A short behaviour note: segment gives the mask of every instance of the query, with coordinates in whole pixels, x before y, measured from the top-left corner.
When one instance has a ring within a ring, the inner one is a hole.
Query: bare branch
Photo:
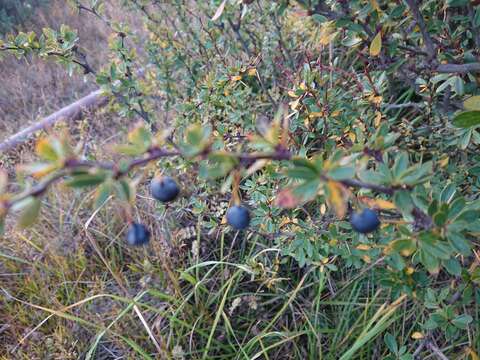
[[[102,90],[97,90],[54,113],[13,135],[9,138],[0,143],[0,152],[3,152],[25,141],[38,131],[43,130],[62,120],[71,120],[78,119],[85,110],[92,110],[102,106],[108,102],[108,98],[102,96]]]
[[[406,0],[409,7],[412,12],[414,19],[419,26],[424,42],[427,52],[432,60],[436,57],[436,50],[432,39],[429,34],[427,30],[426,25],[416,0]]]
[[[457,64],[440,64],[436,69],[437,72],[442,73],[460,73],[462,74],[470,72],[480,72],[480,63],[476,62],[477,63]]]

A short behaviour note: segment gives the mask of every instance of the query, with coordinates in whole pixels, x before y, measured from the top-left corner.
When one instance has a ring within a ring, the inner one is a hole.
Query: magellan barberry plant
[[[24,189],[12,189],[4,172],[0,180],[0,221],[16,211],[20,225],[31,226],[41,210],[42,197],[54,183],[62,181],[71,188],[96,188],[96,208],[113,194],[126,208],[134,206],[139,167],[161,169],[162,176],[151,179],[150,195],[159,201],[192,204],[200,190],[184,188],[184,182],[173,180],[172,164],[189,172],[211,195],[222,192],[232,195],[222,216],[202,219],[212,227],[227,225],[265,241],[265,252],[274,251],[303,268],[336,271],[338,266],[379,268],[375,275],[398,298],[405,294],[416,301],[427,302],[432,295],[425,291],[427,274],[460,284],[461,293],[478,293],[478,241],[480,233],[480,155],[480,97],[478,88],[480,68],[480,7],[473,1],[420,2],[416,1],[207,1],[203,2],[124,0],[124,7],[143,16],[149,38],[139,41],[126,24],[117,23],[104,14],[101,1],[70,1],[77,11],[101,18],[111,29],[111,62],[95,70],[79,47],[81,40],[70,27],[10,35],[0,41],[0,54],[9,53],[21,58],[36,56],[64,63],[68,71],[79,70],[100,85],[115,111],[126,119],[131,129],[125,143],[113,145],[112,163],[91,158],[69,142],[68,136],[53,135],[40,138],[35,148],[40,162],[23,165],[17,170],[26,178]],[[425,321],[425,332],[444,327],[452,339],[459,329],[466,329],[472,320],[450,302],[438,300]],[[143,225],[133,222],[127,230],[126,241],[133,246],[147,243],[151,233]],[[186,200],[179,198],[180,185],[186,192]],[[251,271],[266,277],[266,269]],[[402,353],[386,338],[397,353]],[[214,336],[207,336],[209,346]]]

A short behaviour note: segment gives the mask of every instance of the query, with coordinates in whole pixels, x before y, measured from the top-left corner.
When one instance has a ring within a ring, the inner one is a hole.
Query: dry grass
[[[158,284],[159,280],[144,271],[145,264],[143,250],[127,250],[117,240],[122,236],[125,224],[119,216],[112,218],[114,204],[109,203],[94,217],[86,210],[94,194],[81,195],[69,190],[56,188],[44,200],[45,205],[37,227],[23,232],[9,225],[6,236],[0,238],[0,359],[78,359],[101,327],[108,325],[121,310],[123,304],[108,297],[102,297],[88,301],[89,297],[107,293],[129,298],[136,295],[147,284]],[[76,74],[69,77],[61,65],[33,58],[28,63],[9,57],[0,63],[2,82],[0,86],[0,139],[6,138],[26,126],[83,96],[97,87],[93,77]],[[91,64],[97,69],[108,60],[108,47],[109,29],[99,20],[89,15],[77,16],[63,0],[54,0],[49,8],[40,11],[27,28],[37,31],[46,26],[56,28],[65,23],[78,31],[81,46]],[[107,111],[102,111],[67,126],[75,139],[84,142],[86,151],[93,155],[104,151],[106,145],[125,131],[130,126]],[[1,155],[2,166],[12,170],[15,165],[32,157],[31,150],[32,141]],[[109,359],[128,355],[126,344],[104,340],[99,345],[96,358]],[[112,327],[118,332],[133,331],[143,337],[147,335],[139,318],[133,313],[124,317],[121,325]],[[85,304],[73,306],[71,312],[85,320],[83,326],[58,318],[53,318],[47,309],[62,312],[63,307],[86,299]],[[162,264],[169,251],[166,241],[156,241],[148,260]],[[117,10],[112,2],[107,10],[109,17],[132,23],[135,28],[139,20]],[[142,215],[150,214],[146,220],[152,223],[159,221],[152,201],[142,201]],[[161,229],[155,236],[156,240],[165,238]],[[147,322],[152,324],[151,314],[146,314]],[[129,293],[125,293],[121,286],[128,289]],[[91,217],[87,231],[85,226]],[[150,273],[159,273],[152,268]],[[160,306],[158,302],[151,305]]]

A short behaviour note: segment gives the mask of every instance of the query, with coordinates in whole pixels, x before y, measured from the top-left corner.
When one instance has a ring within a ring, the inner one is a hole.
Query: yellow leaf
[[[449,161],[449,158],[450,157],[446,156],[444,157],[439,160],[439,164],[441,168],[443,168],[448,165]]]
[[[472,349],[471,348],[467,348],[467,351],[471,358],[471,360],[480,360],[480,358],[476,352]]]
[[[370,56],[375,57],[376,57],[380,54],[382,46],[382,43],[381,32],[378,32],[377,34],[372,41],[371,45],[370,46]]]
[[[361,244],[356,247],[359,250],[363,251],[367,251],[371,249],[371,247],[369,245],[365,244]]]
[[[354,142],[356,141],[356,134],[353,132],[348,132],[347,136],[348,136],[351,141]]]
[[[296,110],[299,105],[300,101],[300,99],[298,99],[296,100],[289,103],[289,104],[292,110]]]
[[[243,78],[239,75],[235,76],[232,76],[230,80],[233,82],[235,82],[240,80]]]
[[[375,114],[375,119],[374,124],[377,129],[380,125],[382,119],[382,115],[381,112],[377,111]]]
[[[379,209],[388,210],[392,210],[396,208],[394,204],[391,202],[386,200],[380,199],[374,199],[364,196],[360,197],[359,198],[359,202],[360,201],[365,204],[369,207]]]
[[[290,90],[289,92],[288,90],[288,95],[293,98],[296,98],[297,96],[294,91]]]
[[[311,118],[315,118],[322,117],[324,116],[323,112],[313,112],[309,114],[310,119]]]
[[[248,70],[248,75],[251,76],[255,76],[257,72],[258,71],[254,68],[252,68]]]
[[[466,100],[465,100],[463,104],[466,110],[473,111],[480,111],[480,96],[473,96]]]
[[[320,36],[320,44],[323,45],[327,45],[332,41],[336,34],[336,32],[334,32],[335,26],[334,28],[334,23],[335,22],[331,21],[329,22],[325,22],[321,25]]]
[[[368,264],[372,263],[371,262],[371,258],[369,256],[365,255],[363,256],[362,257],[363,261]]]
[[[304,125],[308,130],[310,127],[310,118],[308,117],[307,116],[304,120]]]
[[[422,339],[424,338],[424,334],[420,332],[417,331],[417,332],[412,333],[411,338],[417,340]]]
[[[348,191],[341,183],[333,181],[334,180],[329,180],[326,185],[328,198],[327,198],[329,203],[334,209],[336,214],[339,219],[343,219],[345,217],[347,210],[347,205]]]
[[[415,271],[416,270],[412,267],[408,267],[407,269],[406,267],[405,273],[408,275],[412,275]]]
[[[59,158],[53,146],[52,145],[50,140],[46,138],[41,138],[36,144],[36,148],[35,148],[37,155],[38,155],[44,159],[50,161],[55,161]]]
[[[377,1],[375,0],[370,0],[372,8],[378,12],[379,12],[380,14],[381,10]]]
[[[408,257],[413,254],[414,250],[415,249],[404,249],[406,250],[401,250],[400,253],[402,256],[407,257]]]

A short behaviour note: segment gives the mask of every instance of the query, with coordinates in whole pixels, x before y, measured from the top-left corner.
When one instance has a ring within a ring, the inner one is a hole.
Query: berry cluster
[[[172,177],[165,176],[163,177],[157,177],[152,180],[150,186],[150,191],[153,198],[163,203],[167,203],[176,199],[180,192],[180,189],[177,183]],[[228,209],[226,216],[228,224],[237,230],[242,230],[248,228],[250,221],[250,215],[248,210],[246,207],[239,205],[234,205]],[[148,243],[150,238],[150,233],[144,224],[137,223],[131,223],[131,224],[127,232],[127,244],[134,246],[139,246]]]
[[[167,203],[176,199],[180,192],[180,189],[177,183],[172,177],[165,176],[163,177],[157,177],[152,180],[150,186],[150,191],[153,198],[163,203]],[[350,218],[350,223],[354,231],[365,234],[375,231],[379,227],[380,223],[377,213],[373,210],[367,208],[360,212],[353,213]],[[234,205],[228,209],[226,215],[227,223],[235,229],[240,230],[246,229],[250,223],[250,214],[248,209],[241,205]],[[132,223],[128,229],[126,239],[128,244],[134,246],[139,246],[148,243],[150,238],[150,233],[144,224],[137,223]]]

